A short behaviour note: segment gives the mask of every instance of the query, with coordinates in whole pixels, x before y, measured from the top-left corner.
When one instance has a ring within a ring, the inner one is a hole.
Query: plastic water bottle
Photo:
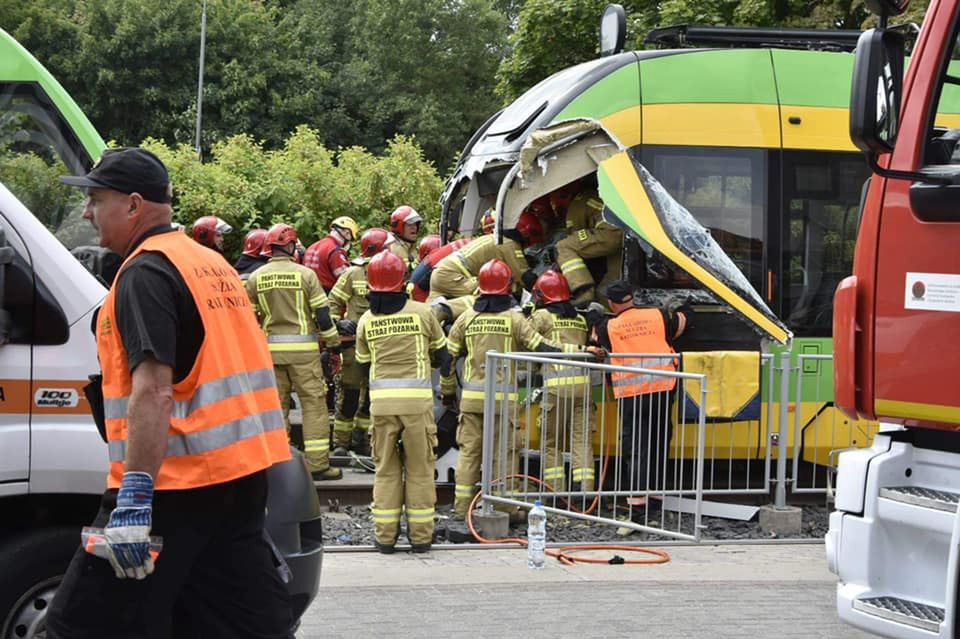
[[[537,499],[533,508],[529,511],[527,519],[528,523],[527,539],[528,561],[528,568],[535,570],[542,570],[545,565],[546,527],[546,512],[543,510],[541,502]]]

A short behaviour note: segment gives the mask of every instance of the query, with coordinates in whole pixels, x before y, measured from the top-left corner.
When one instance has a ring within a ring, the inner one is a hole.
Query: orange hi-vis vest
[[[612,348],[611,357],[611,364],[617,366],[632,366],[647,369],[669,371],[677,371],[676,358],[658,357],[616,357],[615,353],[634,353],[638,354],[675,353],[667,340],[666,327],[662,312],[656,308],[630,308],[608,322],[607,329]],[[623,371],[611,373],[614,396],[618,398],[630,397],[675,389],[676,378],[650,374],[641,372],[633,373]]]
[[[180,233],[164,233],[147,238],[123,263],[121,270],[136,256],[145,251],[161,253],[176,267],[193,296],[206,333],[190,375],[173,386],[173,403],[165,456],[154,484],[157,490],[191,489],[225,482],[254,473],[291,457],[269,350],[238,274],[216,253]],[[128,431],[128,407],[132,389],[132,377],[116,317],[115,298],[117,277],[106,298],[97,319],[97,348],[103,374],[103,392],[110,465],[108,488],[119,488],[124,472]]]

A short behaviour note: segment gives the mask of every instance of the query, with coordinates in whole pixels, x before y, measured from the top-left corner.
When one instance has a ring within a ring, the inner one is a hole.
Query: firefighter
[[[596,191],[588,189],[580,192],[570,200],[565,211],[565,224],[568,235],[556,243],[557,261],[563,274],[569,283],[574,304],[578,306],[593,301],[596,297],[596,283],[585,260],[596,258],[608,258],[608,271],[617,269],[615,263],[611,264],[611,258],[621,255],[623,246],[623,231],[602,219],[602,213],[604,206]],[[565,200],[561,197],[558,202],[561,207]],[[616,273],[609,273],[615,278]]]
[[[370,308],[360,319],[357,326],[356,359],[368,374],[373,422],[373,452],[376,471],[374,483],[372,515],[374,520],[376,548],[384,554],[392,553],[398,536],[401,517],[405,513],[408,535],[413,552],[420,553],[430,550],[433,536],[436,495],[434,475],[438,431],[433,416],[433,395],[430,354],[441,363],[447,359],[444,335],[435,317],[426,305],[409,299],[405,292],[406,266],[401,258],[388,251],[383,251],[371,259],[367,269]]]
[[[515,303],[511,293],[514,281],[510,266],[504,260],[494,259],[483,265],[478,274],[479,296],[472,307],[458,317],[448,335],[447,344],[450,360],[442,371],[441,387],[444,405],[452,407],[456,404],[456,377],[452,366],[459,357],[465,358],[457,440],[460,451],[455,476],[455,492],[454,513],[457,518],[465,518],[481,472],[484,399],[485,359],[487,351],[511,352],[519,350],[545,352],[580,350],[574,346],[562,346],[546,339],[536,332]],[[517,399],[514,366],[505,371],[498,370],[495,410],[499,413],[504,392],[509,403]],[[511,474],[515,471],[516,454],[508,448],[516,438],[511,435],[508,442],[507,461],[500,458],[499,431],[495,436],[494,473]],[[517,427],[511,418],[510,430]]]
[[[595,476],[592,444],[593,404],[590,394],[589,372],[570,367],[545,365],[542,372],[545,394],[541,402],[540,433],[545,442],[546,454],[543,464],[543,479],[557,490],[565,490],[566,486],[563,452],[564,442],[571,441],[571,491],[593,491]],[[572,307],[569,287],[563,275],[550,269],[536,280],[532,292],[537,308],[529,320],[540,335],[555,343],[573,344],[582,347],[587,344],[589,333],[588,322]]]
[[[317,276],[325,292],[329,294],[338,278],[351,266],[348,254],[349,245],[359,238],[359,228],[357,224],[350,216],[340,216],[333,220],[329,234],[308,247],[303,257],[303,264],[313,270]]]
[[[390,237],[387,248],[403,260],[409,271],[413,269],[416,263],[417,252],[416,239],[423,223],[423,218],[412,206],[401,205],[390,215]]]
[[[248,232],[245,238],[241,255],[235,263],[234,267],[240,275],[242,280],[246,280],[252,272],[267,262],[269,257],[262,255],[264,242],[268,230],[256,228]]]
[[[496,218],[494,214],[494,210],[490,207],[484,214],[481,219],[481,233],[484,235],[492,235],[496,227]]]
[[[331,317],[327,298],[314,272],[294,261],[297,238],[295,228],[281,222],[270,229],[265,240],[272,256],[268,263],[253,273],[246,283],[246,289],[266,332],[286,423],[289,431],[288,418],[291,388],[295,389],[301,406],[305,455],[309,469],[316,480],[333,480],[342,477],[341,470],[329,467],[329,419],[324,397],[326,390],[320,367],[318,336],[333,353],[339,350],[340,339]]]
[[[191,230],[192,236],[195,241],[222,254],[223,250],[224,236],[232,232],[232,228],[227,222],[220,218],[215,216],[204,216],[197,219],[194,223]]]
[[[389,235],[384,229],[372,228],[364,232],[360,239],[360,255],[355,262],[337,281],[330,293],[330,308],[341,338],[344,342],[341,352],[342,365],[340,377],[340,391],[337,398],[333,437],[334,455],[341,456],[352,450],[361,455],[369,455],[369,438],[370,418],[367,382],[355,360],[354,344],[358,320],[368,308],[367,264],[371,258],[383,250]]]
[[[423,262],[430,253],[441,247],[442,242],[440,236],[436,234],[430,234],[421,239],[418,245],[418,263]]]
[[[428,302],[432,303],[439,318],[446,322],[454,320],[473,305],[477,284],[477,277],[481,267],[491,260],[498,259],[506,263],[512,275],[514,285],[519,288],[528,269],[523,249],[529,246],[540,244],[543,240],[543,228],[539,220],[527,211],[520,215],[515,229],[505,231],[502,244],[498,244],[494,235],[485,235],[474,240],[464,247],[454,252],[439,262],[431,275]]]
[[[472,240],[466,239],[460,239],[448,243],[435,249],[424,255],[422,251],[423,242],[421,242],[420,260],[410,277],[410,281],[412,285],[411,297],[417,301],[424,302],[428,299],[430,290],[430,280],[435,266],[445,257],[467,245]]]
[[[642,373],[615,372],[610,375],[614,396],[620,403],[621,425],[620,438],[625,486],[638,491],[663,488],[662,482],[649,481],[662,476],[667,462],[666,453],[672,435],[671,408],[676,382],[675,378],[649,376]],[[654,306],[640,308],[634,304],[632,287],[627,281],[619,280],[609,285],[605,292],[615,317],[605,319],[595,329],[591,340],[611,353],[610,364],[619,366],[638,365],[645,369],[676,371],[678,360],[672,357],[651,357],[638,362],[636,358],[618,358],[615,353],[661,353],[668,355],[675,353],[672,341],[684,332],[692,317],[692,310],[686,305],[671,304],[667,309]]]

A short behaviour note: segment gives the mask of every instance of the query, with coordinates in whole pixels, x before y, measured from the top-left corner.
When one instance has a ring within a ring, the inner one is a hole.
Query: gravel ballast
[[[668,537],[606,524],[551,514],[548,515],[547,538],[549,542],[628,542],[662,540]],[[368,506],[338,506],[333,504],[330,512],[323,513],[324,546],[368,546],[374,543],[373,524]],[[756,515],[750,522],[703,516],[702,540],[730,540],[771,539],[776,537],[762,533]],[[643,508],[634,508],[632,513],[634,522],[654,527],[689,534],[693,532],[693,515],[653,509],[645,520]],[[823,538],[828,528],[829,509],[824,505],[802,505],[802,526],[800,534],[793,537],[805,539]],[[437,507],[436,543],[458,543],[468,535],[464,524],[453,520],[451,505]],[[511,527],[510,536],[523,537],[527,534],[525,525]],[[630,513],[626,508],[618,508],[616,514],[617,520],[626,520]],[[399,543],[406,543],[405,533],[402,529]],[[610,511],[603,511],[600,515],[610,517]]]

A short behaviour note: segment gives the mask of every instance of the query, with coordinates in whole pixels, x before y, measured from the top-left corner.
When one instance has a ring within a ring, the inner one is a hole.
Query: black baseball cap
[[[606,286],[605,293],[609,301],[619,303],[631,301],[633,297],[633,289],[629,282],[622,280],[618,280]]]
[[[62,176],[58,179],[63,183],[71,186],[87,188],[107,188],[128,194],[137,192],[146,200],[158,203],[171,203],[171,193],[169,175],[162,161],[151,152],[141,148],[130,147],[106,150],[91,170],[84,176]]]

